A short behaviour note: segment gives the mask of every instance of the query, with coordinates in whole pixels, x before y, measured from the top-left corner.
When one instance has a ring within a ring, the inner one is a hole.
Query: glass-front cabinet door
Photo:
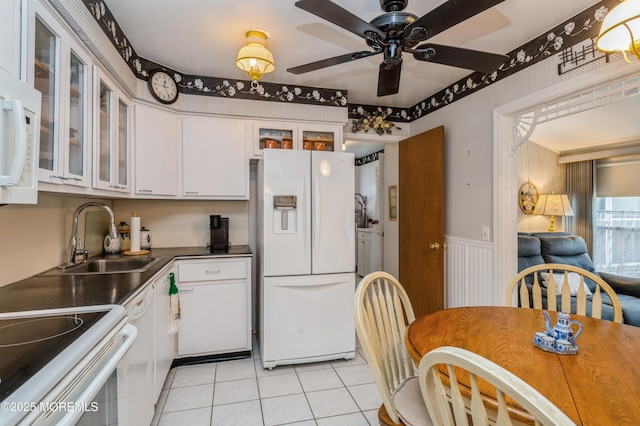
[[[298,137],[301,142],[302,148],[306,150],[329,151],[333,151],[342,152],[342,126],[336,125],[330,125],[307,123],[300,123],[298,126]]]
[[[91,92],[90,88],[91,78],[90,57],[83,47],[70,36],[56,19],[39,2],[34,2],[34,7],[30,12],[30,21],[31,34],[29,38],[33,43],[29,45],[29,57],[28,70],[31,75],[33,86],[42,93],[42,110],[40,126],[39,171],[39,180],[45,183],[60,184],[89,187],[91,182],[90,163],[90,112]]]
[[[117,164],[116,189],[124,191],[129,189],[129,151],[129,133],[130,129],[129,120],[131,108],[129,104],[125,102],[122,98],[118,98],[118,123],[117,146]]]
[[[96,140],[97,146],[95,163],[96,169],[96,188],[111,189],[112,179],[111,157],[112,155],[112,136],[113,106],[114,90],[104,82],[102,78],[98,78],[97,88],[96,129],[97,134]]]
[[[94,178],[94,187],[112,191],[126,192],[129,190],[128,165],[129,158],[130,106],[129,102],[121,93],[113,81],[96,66],[94,70],[96,91],[95,96],[94,121],[95,131]]]
[[[262,122],[256,121],[254,124],[254,155],[261,156],[264,149],[301,149],[297,142],[297,126],[295,123],[277,122]]]
[[[342,139],[342,125],[338,124],[321,124],[297,122],[254,121],[254,156],[262,156],[264,149],[296,149],[330,151],[341,151]]]
[[[68,125],[64,128],[65,141],[64,170],[66,179],[65,183],[88,187],[90,183],[89,163],[90,153],[90,138],[88,114],[89,110],[89,69],[88,60],[81,54],[71,49],[69,53],[68,78],[69,88],[66,109]]]
[[[39,179],[43,181],[52,181],[60,177],[58,151],[59,138],[57,131],[57,123],[59,123],[59,87],[60,83],[58,74],[56,72],[59,68],[60,37],[39,17],[35,16],[35,34],[33,75],[34,87],[42,93],[40,133],[39,166],[40,170]]]

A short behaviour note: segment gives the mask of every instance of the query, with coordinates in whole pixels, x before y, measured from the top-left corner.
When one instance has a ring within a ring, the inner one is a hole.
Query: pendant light
[[[627,0],[622,2],[611,10],[605,17],[602,23],[601,29],[596,41],[596,47],[602,51],[609,52],[622,51],[625,61],[632,63],[637,62],[640,55],[640,0]],[[636,60],[630,60],[628,54],[635,56]]]
[[[271,52],[266,48],[267,40],[269,36],[267,32],[260,30],[251,30],[246,33],[246,39],[247,45],[241,48],[238,53],[236,61],[236,65],[245,72],[246,75],[253,81],[260,80],[264,74],[274,71],[275,67],[273,56]]]

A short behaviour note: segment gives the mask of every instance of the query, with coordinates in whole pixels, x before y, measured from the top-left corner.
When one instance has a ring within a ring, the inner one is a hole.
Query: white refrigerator
[[[263,366],[270,369],[278,365],[302,363],[344,358],[349,359],[355,357],[355,333],[353,315],[353,301],[355,289],[355,216],[353,205],[355,172],[354,155],[349,153],[297,150],[266,150],[263,159],[258,164],[258,232],[259,314],[259,344]]]

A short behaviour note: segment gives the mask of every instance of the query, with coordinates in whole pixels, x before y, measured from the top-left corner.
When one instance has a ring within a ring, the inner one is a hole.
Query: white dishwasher
[[[153,419],[155,400],[154,384],[155,376],[154,368],[155,350],[155,286],[150,284],[131,301],[125,305],[126,310],[129,317],[129,323],[135,326],[138,331],[138,337],[129,351],[128,379],[130,386],[129,394],[130,408],[130,425],[149,425]]]

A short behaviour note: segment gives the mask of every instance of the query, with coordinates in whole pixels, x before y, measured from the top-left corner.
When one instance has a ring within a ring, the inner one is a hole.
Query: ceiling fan
[[[286,71],[296,74],[301,74],[367,57],[382,53],[384,58],[379,68],[377,97],[398,93],[402,63],[402,52],[412,53],[416,60],[438,63],[488,73],[495,71],[508,57],[503,55],[429,43],[419,44],[439,33],[475,15],[500,3],[505,0],[449,0],[419,18],[411,13],[403,12],[409,0],[380,0],[381,7],[386,13],[376,17],[369,23],[329,0],[300,0],[295,3],[296,6],[318,16],[363,38],[372,50],[354,52],[291,68]]]

